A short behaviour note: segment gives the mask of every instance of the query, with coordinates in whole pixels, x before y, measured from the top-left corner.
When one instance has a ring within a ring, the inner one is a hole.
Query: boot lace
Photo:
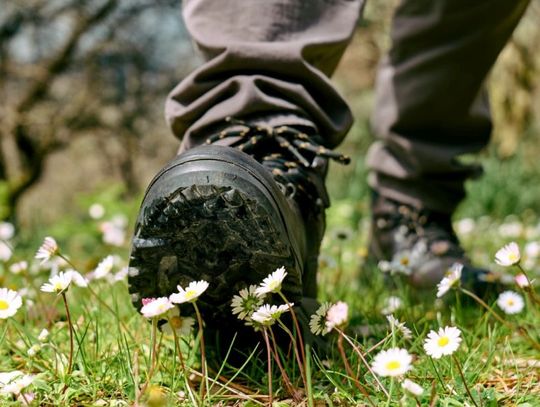
[[[342,164],[350,163],[350,158],[342,154],[334,152],[317,143],[314,136],[309,135],[296,128],[288,126],[273,127],[249,124],[239,120],[228,118],[229,127],[207,138],[206,143],[211,144],[227,138],[236,138],[230,145],[250,155],[269,170],[285,195],[296,200],[300,206],[307,205],[313,205],[319,209],[329,207],[329,201],[324,184],[324,174],[327,161],[332,160]]]

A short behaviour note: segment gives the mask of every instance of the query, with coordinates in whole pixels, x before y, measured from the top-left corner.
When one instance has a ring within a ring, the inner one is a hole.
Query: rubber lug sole
[[[260,284],[263,278],[278,267],[285,266],[291,277],[286,278],[283,289],[293,302],[301,297],[301,280],[297,257],[287,235],[286,226],[279,215],[279,204],[272,201],[273,192],[269,192],[256,173],[261,168],[255,168],[255,174],[230,162],[214,162],[211,154],[198,159],[181,161],[161,172],[151,184],[142,205],[133,240],[130,262],[129,288],[134,306],[140,310],[142,298],[167,296],[177,291],[177,285],[186,286],[190,281],[205,280],[211,285],[198,301],[206,322],[231,320],[230,300],[239,290],[252,284]],[[191,307],[186,307],[186,312],[191,312]],[[222,166],[214,171],[215,165]]]

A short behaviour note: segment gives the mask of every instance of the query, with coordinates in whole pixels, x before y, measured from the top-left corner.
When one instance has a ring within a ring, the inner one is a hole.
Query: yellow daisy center
[[[507,301],[507,305],[509,306],[513,306],[515,303],[513,299],[508,299]]]
[[[62,291],[63,287],[62,283],[60,282],[56,282],[54,285],[54,290],[57,291]]]
[[[192,289],[187,291],[186,290],[185,296],[187,300],[189,300],[197,296],[197,291]]]
[[[509,253],[508,255],[508,259],[513,262],[514,262],[518,260],[518,257],[516,253]]]
[[[409,264],[409,259],[408,257],[404,257],[400,259],[400,263],[405,266]]]
[[[0,300],[0,310],[5,310],[9,308],[9,303],[3,300]]]
[[[182,318],[177,316],[170,318],[170,325],[176,330],[181,328],[182,326]]]
[[[437,342],[438,346],[443,347],[449,344],[449,338],[446,336],[442,336],[444,337],[440,337]]]
[[[391,361],[389,361],[386,365],[387,370],[395,370],[400,368],[401,367],[401,363],[399,361],[393,360]]]
[[[271,281],[268,285],[268,286],[270,290],[274,290],[279,287],[279,282],[277,281]]]

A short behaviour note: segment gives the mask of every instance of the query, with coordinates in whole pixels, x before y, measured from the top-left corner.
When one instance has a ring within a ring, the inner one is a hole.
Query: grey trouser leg
[[[379,141],[372,146],[368,155],[368,164],[371,170],[370,185],[384,196],[417,206],[451,213],[464,196],[464,180],[482,170],[477,166],[459,164],[457,157],[464,154],[476,153],[487,144],[492,127],[487,96],[483,86],[486,76],[528,5],[529,0],[406,0],[397,8],[392,27],[392,48],[380,67],[377,83],[377,94],[373,122]]]
[[[229,116],[249,122],[263,122],[270,125],[298,125],[316,128],[327,147],[334,147],[342,140],[352,123],[352,115],[346,104],[331,84],[328,78],[333,72],[354,30],[361,8],[360,0],[184,0],[183,13],[187,28],[207,62],[181,82],[170,94],[166,104],[166,115],[174,133],[183,140],[181,150],[187,149],[204,141],[212,129],[223,124],[223,120]]]

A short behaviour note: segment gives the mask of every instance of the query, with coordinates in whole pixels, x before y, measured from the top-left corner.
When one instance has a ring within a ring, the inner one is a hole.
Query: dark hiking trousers
[[[480,172],[479,166],[460,164],[458,156],[477,152],[487,144],[492,127],[487,96],[483,84],[490,69],[527,7],[528,0],[404,0],[397,8],[392,25],[392,47],[381,63],[377,80],[373,126],[378,139],[369,150],[370,185],[384,196],[417,206],[451,213],[464,196],[464,180]],[[259,122],[271,125],[291,125],[313,127],[323,138],[325,146],[333,148],[341,142],[352,124],[352,114],[329,80],[351,37],[362,8],[362,1],[332,0],[184,0],[183,13],[187,27],[206,62],[178,85],[170,94],[166,104],[166,114],[173,131],[182,141],[182,150],[201,143],[209,132],[223,125],[223,119],[230,116],[249,122]]]

